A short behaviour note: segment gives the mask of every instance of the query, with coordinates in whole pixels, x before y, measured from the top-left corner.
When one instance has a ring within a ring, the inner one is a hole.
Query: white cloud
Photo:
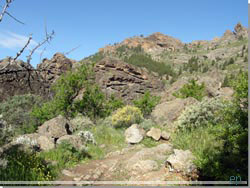
[[[20,35],[19,34],[8,31],[0,31],[0,47],[4,48],[13,49],[22,48],[26,44],[28,40],[28,36]],[[36,45],[37,45],[37,42],[33,40],[31,40],[29,45],[28,48],[29,49],[30,49]]]

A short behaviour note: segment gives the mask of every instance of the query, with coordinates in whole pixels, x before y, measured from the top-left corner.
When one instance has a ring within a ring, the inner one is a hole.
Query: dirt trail
[[[66,169],[62,171],[62,175],[59,179],[59,181],[167,181],[188,180],[177,173],[170,173],[168,169],[165,167],[164,163],[168,156],[172,153],[173,149],[171,144],[167,143],[163,143],[151,148],[147,148],[141,145],[136,145],[123,149],[119,151],[109,153],[104,159],[98,160],[89,161],[88,163],[80,164],[71,169]]]

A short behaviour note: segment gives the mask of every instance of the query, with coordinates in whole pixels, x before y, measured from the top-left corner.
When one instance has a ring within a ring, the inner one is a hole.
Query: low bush
[[[179,129],[183,129],[190,130],[211,123],[213,124],[218,123],[221,118],[215,115],[222,109],[225,108],[227,104],[223,103],[220,99],[215,98],[211,99],[207,98],[206,99],[196,104],[192,105],[184,110],[177,120],[177,124]]]
[[[202,100],[202,99],[206,94],[205,88],[205,84],[203,82],[201,85],[197,84],[195,80],[193,79],[188,82],[190,83],[185,84],[180,90],[172,94],[175,96],[179,98],[185,98],[192,97],[200,101]]]
[[[83,147],[81,150],[76,149],[73,145],[66,141],[63,141],[57,148],[49,151],[46,151],[39,153],[39,157],[47,161],[53,162],[53,161],[57,163],[53,166],[53,173],[54,177],[57,177],[62,169],[75,165],[86,158],[90,158],[91,157]]]
[[[143,120],[143,116],[139,108],[132,106],[128,105],[124,107],[117,110],[112,116],[112,125],[117,128],[125,127],[129,127],[131,125],[135,123],[139,123]]]
[[[21,149],[16,145],[17,146],[13,146],[7,150],[4,154],[4,158],[7,162],[6,166],[0,168],[0,181],[52,181],[55,176],[53,175],[52,168],[48,166],[44,160],[35,153],[31,153],[27,151],[24,151]]]
[[[6,131],[8,128],[8,137],[15,136],[22,134],[31,133],[35,131],[39,123],[38,119],[32,116],[31,114],[31,110],[33,106],[34,105],[38,105],[42,103],[42,98],[38,96],[29,94],[25,94],[27,95],[17,95],[9,98],[5,101],[0,104],[0,109],[1,119],[6,122]]]
[[[135,100],[134,99],[133,104],[140,109],[144,116],[149,116],[150,114],[154,108],[159,102],[160,101],[160,97],[156,96],[152,96],[148,90],[142,97],[137,100]]]
[[[150,119],[145,119],[140,123],[140,127],[144,129],[145,131],[149,131],[152,127],[156,127],[156,124]]]

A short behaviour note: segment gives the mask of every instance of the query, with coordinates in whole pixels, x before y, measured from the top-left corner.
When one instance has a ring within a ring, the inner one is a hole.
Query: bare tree
[[[32,49],[31,49],[29,54],[27,57],[27,63],[29,67],[31,66],[30,61],[31,63],[32,56],[36,50],[47,42],[48,43],[51,41],[55,34],[55,33],[52,29],[52,32],[50,33],[47,32],[47,27],[45,22],[45,38],[40,42]],[[5,69],[10,65],[14,63],[17,59],[24,51],[29,45],[32,39],[32,34],[30,34],[27,41],[21,50],[18,52],[14,58],[9,58],[9,62],[3,67],[0,70],[1,71]],[[2,21],[5,14],[6,14],[12,18],[16,21],[22,24],[25,24],[19,20],[13,16],[13,15],[8,12],[7,11],[7,10],[12,2],[14,1],[12,0],[6,0],[5,4],[2,8],[2,10],[0,14],[0,22]],[[43,53],[45,49],[44,49],[42,53]],[[40,57],[41,59],[41,56]]]
[[[25,24],[24,23],[15,17],[7,11],[7,10],[12,2],[12,0],[6,0],[6,2],[4,6],[3,5],[2,10],[0,16],[0,23],[2,21],[5,14],[6,14],[16,21],[21,24]]]

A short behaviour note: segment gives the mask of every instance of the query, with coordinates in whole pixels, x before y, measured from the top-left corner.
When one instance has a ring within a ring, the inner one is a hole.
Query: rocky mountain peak
[[[234,28],[234,33],[236,36],[236,38],[243,37],[247,37],[248,35],[248,33],[247,28],[245,28],[240,22],[238,23],[237,24]]]

